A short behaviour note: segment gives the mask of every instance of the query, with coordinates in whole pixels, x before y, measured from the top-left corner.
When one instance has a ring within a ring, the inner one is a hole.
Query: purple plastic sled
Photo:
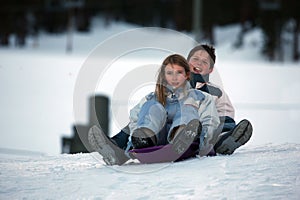
[[[156,146],[146,148],[138,149],[134,149],[129,151],[133,157],[134,156],[137,159],[142,163],[157,163],[168,162],[179,161],[193,157],[197,156],[199,145],[199,143],[195,142],[193,142],[189,148],[183,154],[179,154],[174,151],[171,144]]]

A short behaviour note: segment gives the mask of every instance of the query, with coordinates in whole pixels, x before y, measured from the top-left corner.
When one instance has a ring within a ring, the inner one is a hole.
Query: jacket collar
[[[172,98],[176,97],[175,96],[180,99],[184,96],[186,95],[188,90],[192,89],[192,88],[189,81],[186,81],[185,85],[184,86],[177,89],[175,89],[171,86],[168,83],[166,87],[167,97]]]

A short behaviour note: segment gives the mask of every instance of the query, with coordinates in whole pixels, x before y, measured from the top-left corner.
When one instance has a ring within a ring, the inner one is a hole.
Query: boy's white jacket
[[[212,86],[221,90],[222,94],[220,97],[216,96],[213,96],[219,116],[228,116],[234,119],[235,115],[235,110],[227,94],[222,87],[219,86],[210,82],[204,83],[197,82],[196,87],[197,89],[202,87],[205,84]]]
[[[188,95],[192,92],[195,92],[199,94],[203,94],[205,98],[201,101],[194,99],[194,104],[196,104],[198,108],[199,120],[202,124],[202,131],[201,135],[204,136],[206,145],[207,144],[211,142],[209,141],[213,138],[213,134],[216,133],[216,129],[217,129],[220,123],[219,116],[216,107],[214,98],[210,94],[194,89],[190,86],[189,82],[187,82],[185,88],[180,95],[179,101],[189,99],[189,101],[192,95]],[[147,96],[143,98],[142,99],[135,107],[130,110],[130,124],[129,122],[130,135],[132,135],[133,131],[138,128],[137,127],[138,116],[142,106],[147,100]]]

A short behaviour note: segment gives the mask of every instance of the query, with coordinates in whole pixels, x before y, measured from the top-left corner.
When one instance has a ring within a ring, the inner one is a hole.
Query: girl
[[[193,89],[190,85],[189,80],[190,70],[189,65],[185,58],[177,54],[174,54],[167,57],[163,62],[159,70],[155,91],[151,93],[141,100],[139,104],[134,107],[130,112],[130,121],[129,126],[130,132],[130,136],[127,149],[133,148],[135,149],[171,143],[175,151],[179,154],[185,153],[185,151],[195,139],[200,138],[200,142],[199,146],[200,154],[206,155],[213,147],[210,143],[204,143],[204,141],[210,141],[219,124],[219,117],[212,96],[206,93]]]

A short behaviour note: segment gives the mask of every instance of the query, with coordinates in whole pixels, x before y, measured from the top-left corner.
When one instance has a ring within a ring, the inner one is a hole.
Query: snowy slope
[[[0,157],[0,199],[267,199],[283,199],[296,200],[300,198],[300,161],[300,144],[287,144],[277,145],[268,144],[242,149],[230,156],[221,156],[206,158],[198,158],[176,163],[166,164],[167,163],[140,165],[132,162],[123,166],[106,167],[98,158],[96,153],[70,155],[48,156],[29,153],[21,153],[1,150]]]

